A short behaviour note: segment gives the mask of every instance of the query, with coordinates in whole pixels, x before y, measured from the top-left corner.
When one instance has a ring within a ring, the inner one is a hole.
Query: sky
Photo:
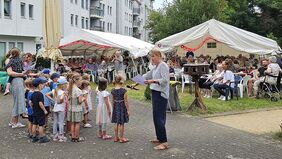
[[[162,5],[165,0],[155,0],[154,5],[153,3],[154,9],[156,9],[162,8]],[[172,2],[174,0],[167,0],[168,2]]]

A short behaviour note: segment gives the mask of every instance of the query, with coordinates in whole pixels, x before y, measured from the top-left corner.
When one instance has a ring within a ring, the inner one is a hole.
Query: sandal
[[[107,140],[112,138],[112,136],[106,135],[102,136],[103,141],[104,140]]]
[[[169,145],[167,144],[163,144],[165,143],[159,145],[153,148],[156,150],[165,150],[169,148]]]
[[[84,137],[75,138],[77,139],[77,142],[81,142],[86,140],[85,139]]]
[[[115,137],[114,140],[114,142],[119,142],[121,140],[119,138]]]
[[[71,142],[75,142],[76,143],[77,142],[77,138],[71,138]]]
[[[121,138],[119,141],[119,143],[124,143],[129,142],[129,139],[125,138]]]
[[[151,140],[150,141],[150,142],[156,144],[160,144],[159,140],[155,139]]]

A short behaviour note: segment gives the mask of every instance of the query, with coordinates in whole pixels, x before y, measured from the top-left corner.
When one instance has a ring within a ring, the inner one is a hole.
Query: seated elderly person
[[[267,59],[263,59],[261,62],[261,67],[256,71],[258,72],[254,71],[252,72],[256,74],[253,74],[253,78],[251,78],[248,82],[248,96],[251,97],[253,92],[253,90],[252,92],[254,85],[256,88],[256,92],[258,88],[260,82],[264,80],[265,76],[265,72],[267,69],[268,65],[268,61]],[[257,93],[253,94],[256,95],[256,94]]]
[[[217,69],[212,77],[211,75],[210,77],[205,79],[204,83],[201,84],[201,86],[199,82],[199,87],[203,89],[204,91],[204,97],[209,98],[211,98],[211,86],[214,84],[219,84],[223,78],[224,70],[223,72],[222,64],[218,64],[217,67]]]
[[[280,66],[277,63],[277,58],[275,56],[271,56],[270,58],[269,56],[269,64],[266,71],[265,72],[265,79],[257,81],[256,83],[255,81],[254,88],[254,92],[258,98],[258,89],[261,82],[265,81],[265,82],[270,84],[273,85],[277,84],[277,79],[281,70]]]
[[[227,96],[225,89],[226,91],[226,88],[231,87],[233,88],[234,87],[234,83],[232,83],[236,80],[234,78],[234,74],[233,72],[229,70],[232,63],[230,60],[226,60],[222,62],[222,67],[224,71],[222,72],[224,72],[223,77],[223,79],[221,83],[218,83],[213,85],[215,90],[217,90],[220,94],[221,96],[217,99],[223,100],[228,99],[230,98],[225,96]]]

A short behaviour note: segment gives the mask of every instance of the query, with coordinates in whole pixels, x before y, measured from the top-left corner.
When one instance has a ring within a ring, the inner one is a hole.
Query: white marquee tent
[[[187,51],[194,51],[195,53],[208,54],[210,53],[214,55],[217,54],[230,54],[235,55],[241,53],[246,53],[262,55],[268,54],[274,51],[281,50],[279,46],[276,41],[270,39],[235,27],[218,21],[214,19],[212,19],[201,24],[184,31],[168,37],[161,40],[157,42],[155,47],[160,48],[162,52],[171,51],[177,48],[178,55]],[[211,42],[216,43],[217,48],[209,46],[207,45]]]
[[[146,55],[150,52],[149,51],[155,46],[151,44],[135,38],[134,37],[126,36],[118,34],[102,32],[89,30],[81,30],[77,32],[76,32],[62,39],[61,38],[60,47],[59,47],[64,56],[77,56],[81,55],[104,54],[111,54],[117,49],[123,49],[127,50],[135,57],[141,57]]]

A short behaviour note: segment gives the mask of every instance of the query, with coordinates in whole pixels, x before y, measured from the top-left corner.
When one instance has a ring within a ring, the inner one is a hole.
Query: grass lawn
[[[273,137],[273,138],[277,140],[282,141],[282,132],[278,132],[274,134]]]
[[[206,112],[202,112],[197,109],[192,110],[192,112],[186,112],[192,115],[207,114],[222,113],[224,112],[237,111],[256,109],[265,108],[282,107],[282,100],[278,100],[278,102],[272,102],[268,99],[264,99],[245,98],[247,97],[237,99],[235,98],[229,101],[222,101],[217,99],[217,97],[215,97],[208,99],[204,98],[204,103],[207,107],[207,111]],[[179,94],[180,104],[184,112],[187,108],[192,102],[195,96],[188,93],[188,87],[185,87],[185,89],[184,93],[181,93],[180,86],[179,87]],[[147,100],[146,101],[144,97],[144,93],[146,86],[139,85],[140,86],[136,86],[140,89],[139,91],[133,90],[128,89],[128,94],[130,99],[138,100],[142,102],[149,103],[151,102]],[[113,85],[111,83],[108,87],[108,91],[112,90]],[[132,84],[132,82],[128,81],[124,85]],[[96,88],[96,85],[93,84],[93,88]]]

